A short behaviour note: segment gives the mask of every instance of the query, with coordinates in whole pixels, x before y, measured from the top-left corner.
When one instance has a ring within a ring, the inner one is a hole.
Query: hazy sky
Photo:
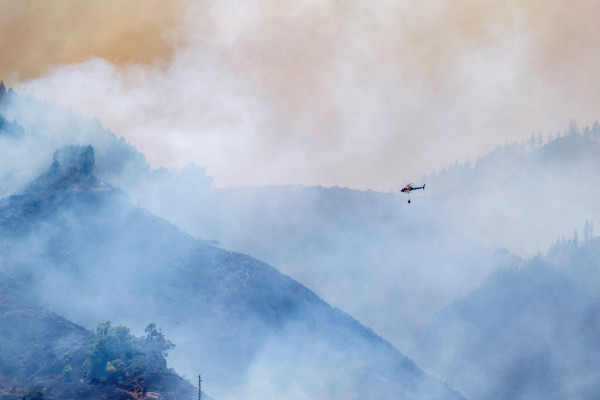
[[[147,0],[3,0],[0,4],[0,78],[20,92],[25,92],[98,120],[143,151],[152,165],[178,169],[192,161],[205,167],[217,187],[293,183],[349,186],[355,188],[391,189],[456,161],[474,160],[501,143],[564,129],[572,117],[584,126],[599,118],[600,70],[600,2],[593,0],[464,0],[373,0],[369,1],[305,0],[175,0],[169,1]]]

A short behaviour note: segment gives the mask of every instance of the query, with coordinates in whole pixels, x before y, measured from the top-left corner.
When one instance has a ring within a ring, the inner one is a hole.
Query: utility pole
[[[201,385],[202,382],[201,375],[198,375],[198,400],[202,400]]]

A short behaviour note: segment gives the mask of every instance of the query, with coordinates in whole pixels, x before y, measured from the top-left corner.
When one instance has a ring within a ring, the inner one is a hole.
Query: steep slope
[[[172,371],[167,369],[161,356],[139,350],[135,371],[123,368],[123,374],[118,380],[116,370],[110,378],[115,378],[100,382],[89,379],[86,368],[96,336],[83,328],[55,314],[25,302],[18,293],[12,292],[3,285],[0,289],[0,395],[2,399],[21,399],[23,395],[31,391],[42,393],[47,398],[76,399],[118,398],[125,399],[138,399],[152,392],[161,396],[184,395],[191,398],[196,390]],[[126,374],[135,373],[135,378]]]
[[[91,340],[91,334],[82,328],[54,314],[46,312],[41,309],[28,306],[20,302],[3,287],[0,291],[0,347],[2,351],[0,357],[0,391],[4,397],[12,393],[17,399],[30,388],[40,384],[40,379],[60,381],[61,373],[67,365],[83,365],[85,358],[85,352]]]
[[[561,399],[570,398],[587,399],[596,398],[600,388],[600,347],[600,296],[597,291],[600,280],[600,238],[586,240],[581,246],[572,240],[557,243],[547,254],[525,262],[514,259],[509,263],[511,269],[496,274],[482,288],[445,310],[422,337],[423,363],[453,383],[469,397],[475,399]]]
[[[501,146],[472,165],[456,165],[425,178],[426,190],[415,194],[409,206],[404,195],[336,188],[288,186],[284,187],[222,189],[211,191],[212,205],[196,207],[177,202],[179,207],[152,207],[154,211],[196,235],[217,240],[222,246],[257,256],[303,283],[328,301],[343,308],[404,351],[409,351],[411,339],[418,339],[419,328],[445,306],[467,295],[500,267],[494,256],[500,247],[522,257],[529,257],[546,248],[559,236],[571,236],[587,219],[600,220],[597,204],[600,200],[597,172],[600,168],[600,146],[597,133],[585,135],[575,131],[543,144]]]
[[[0,113],[4,120],[0,128],[0,197],[17,192],[52,162],[49,150],[72,143],[92,143],[95,150],[95,175],[126,191],[134,203],[180,227],[194,236],[261,259],[307,286],[328,302],[345,310],[406,352],[422,326],[440,309],[477,288],[496,268],[493,254],[501,246],[526,258],[545,248],[559,235],[569,235],[587,219],[600,219],[597,209],[600,193],[594,174],[600,166],[599,124],[580,130],[572,126],[568,134],[544,144],[542,138],[520,145],[506,145],[481,158],[473,165],[456,165],[425,178],[427,189],[415,196],[411,206],[400,194],[333,188],[278,187],[218,190],[213,187],[203,168],[190,166],[179,173],[151,169],[134,147],[103,128],[99,121],[89,121],[13,92],[0,99]],[[407,178],[398,170],[399,186]]]
[[[273,268],[250,257],[221,250],[194,239],[177,228],[133,205],[122,191],[97,181],[90,173],[93,162],[89,149],[75,146],[56,152],[52,168],[29,186],[22,194],[9,197],[0,211],[0,249],[4,255],[2,269],[5,276],[18,283],[18,289],[45,306],[87,326],[109,319],[140,329],[150,321],[157,323],[178,346],[171,354],[174,367],[191,375],[201,373],[217,398],[255,397],[304,398],[415,398],[432,399],[461,397],[444,385],[430,378],[389,344],[345,314],[330,307],[309,290]]]
[[[135,202],[198,237],[219,241],[223,247],[254,255],[305,284],[330,303],[341,307],[417,360],[431,356],[427,344],[419,343],[421,328],[441,308],[477,289],[486,277],[515,263],[502,259],[507,250],[495,251],[501,246],[526,258],[545,248],[560,235],[570,236],[587,219],[599,220],[597,172],[600,167],[599,125],[571,132],[544,145],[541,139],[525,145],[506,145],[481,158],[473,165],[456,165],[425,178],[427,189],[408,206],[404,197],[393,193],[362,192],[348,189],[291,187],[215,190],[201,167],[188,167],[178,175],[165,170],[151,171],[139,152],[94,122],[86,121],[64,112],[60,115],[31,103],[7,106],[5,101],[0,107],[6,118],[0,126],[0,155],[5,162],[0,165],[0,193],[13,193],[15,187],[22,188],[29,164],[44,168],[52,161],[46,149],[67,143],[93,143],[96,150],[96,175],[126,190]],[[76,287],[80,282],[60,270],[67,267],[79,274],[82,265],[95,266],[101,259],[105,274],[83,274],[102,300],[65,306],[90,326],[103,319],[114,319],[104,306],[109,306],[135,321],[137,311],[123,309],[122,298],[145,299],[150,311],[161,296],[180,299],[172,288],[194,279],[205,279],[190,268],[173,280],[167,280],[151,294],[133,291],[127,272],[135,271],[141,280],[148,273],[148,287],[156,288],[159,265],[168,264],[181,271],[198,260],[188,255],[198,242],[161,222],[139,233],[131,225],[145,226],[144,210],[132,208],[129,199],[116,189],[105,185],[104,190],[89,188],[77,193],[12,197],[12,209],[16,214],[30,212],[29,216],[5,222],[11,232],[25,231],[35,250],[54,263],[43,279]],[[232,334],[229,354],[195,333],[201,329],[172,321],[193,318],[211,299],[184,310],[160,310],[163,319],[187,344],[185,348],[203,348],[199,354],[236,359],[247,346]],[[270,355],[258,338],[249,347],[256,357],[248,356],[242,364],[252,366],[235,372],[225,365],[215,376],[235,376],[239,382],[259,382],[264,373],[260,361]],[[48,219],[61,212],[66,229],[52,231],[53,222],[33,216],[38,204],[51,210]],[[34,264],[25,253],[26,244],[15,243],[24,250],[9,263],[13,274],[29,275],[21,266]],[[209,364],[177,352],[173,355],[192,375]],[[215,335],[230,331],[225,321],[221,326],[207,317],[202,329]],[[185,258],[164,257],[154,248],[160,242],[174,254],[188,254]],[[245,257],[231,253],[230,264],[249,263]],[[450,376],[434,362],[427,366],[441,376]],[[129,268],[136,263],[154,268],[154,273]],[[242,321],[252,320],[254,314],[238,308]],[[109,297],[103,292],[109,283],[120,297]],[[99,246],[82,244],[79,252],[79,238],[97,241]],[[98,205],[92,212],[79,206],[82,201]],[[84,218],[68,207],[72,205],[87,213]],[[238,286],[244,288],[245,272],[240,272]],[[444,356],[449,348],[432,346]],[[120,212],[113,213],[112,205],[120,202]],[[247,322],[250,332],[261,323]],[[149,321],[139,317],[138,330]],[[104,237],[113,234],[116,244]],[[406,178],[399,170],[399,184]],[[81,220],[90,227],[75,226]],[[190,282],[185,293],[195,290]],[[471,383],[477,388],[476,373]],[[61,237],[61,230],[73,233]],[[463,364],[462,371],[474,371]],[[209,368],[215,372],[219,362]]]

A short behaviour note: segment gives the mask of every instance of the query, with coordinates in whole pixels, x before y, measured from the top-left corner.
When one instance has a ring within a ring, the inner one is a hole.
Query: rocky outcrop
[[[92,175],[95,159],[95,154],[92,146],[71,145],[55,151],[53,157],[53,162],[49,170],[33,182],[26,188],[25,193],[31,193],[70,189],[89,189],[99,185],[98,180]]]
[[[91,175],[95,160],[95,155],[94,148],[90,145],[87,146],[71,145],[55,151],[53,157],[53,163],[51,169],[55,174],[66,175],[77,175],[86,176]]]

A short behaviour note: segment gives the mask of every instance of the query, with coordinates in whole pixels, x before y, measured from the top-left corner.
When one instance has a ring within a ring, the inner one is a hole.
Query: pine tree
[[[598,121],[596,120],[593,124],[591,130],[591,137],[597,140],[600,139],[600,125]]]
[[[588,219],[586,219],[583,232],[584,238],[583,236],[584,243],[586,243],[593,239],[593,221]]]
[[[580,133],[579,130],[577,123],[575,120],[570,120],[569,123],[568,130],[565,136],[571,135],[575,135]]]
[[[543,146],[544,142],[541,132],[539,134],[538,132],[537,143],[537,148],[541,148]]]

